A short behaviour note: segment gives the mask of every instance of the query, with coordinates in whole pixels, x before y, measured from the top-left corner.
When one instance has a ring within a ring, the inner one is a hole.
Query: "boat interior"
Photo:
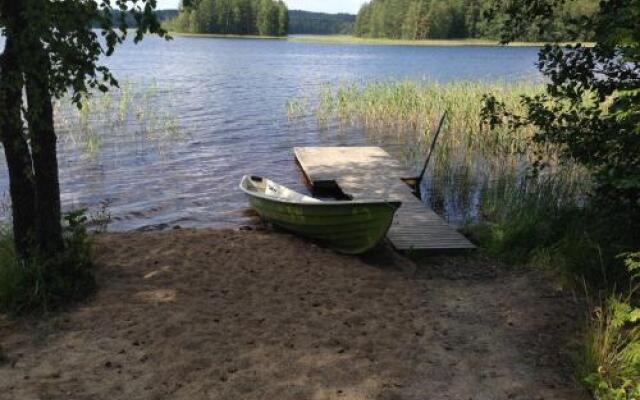
[[[257,176],[251,176],[249,180],[246,181],[246,189],[254,192],[263,194],[267,196],[291,202],[312,203],[319,203],[321,200],[301,194],[281,185],[275,183],[267,179]]]

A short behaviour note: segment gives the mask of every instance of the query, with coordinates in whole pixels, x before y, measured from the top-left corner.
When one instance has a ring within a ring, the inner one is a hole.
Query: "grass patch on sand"
[[[23,259],[16,253],[11,232],[7,227],[0,228],[0,311],[18,315],[22,314],[46,312],[85,298],[94,291],[96,286],[91,254],[91,239],[86,228],[87,219],[83,210],[66,214],[63,227],[64,241],[64,250],[54,257],[43,257],[35,252],[27,259]]]

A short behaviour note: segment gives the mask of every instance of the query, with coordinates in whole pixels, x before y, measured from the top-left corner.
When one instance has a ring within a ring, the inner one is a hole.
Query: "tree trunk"
[[[32,155],[35,178],[36,200],[36,238],[39,251],[46,256],[51,256],[64,248],[61,221],[61,211],[56,141],[53,114],[53,109],[49,84],[50,63],[41,42],[36,38],[28,44],[29,58],[33,63],[25,69],[27,101],[28,105],[27,118],[30,134]]]
[[[16,252],[24,259],[28,258],[34,245],[35,235],[35,191],[33,178],[32,161],[25,135],[21,112],[23,79],[18,60],[15,40],[10,32],[7,32],[4,52],[0,59],[0,138],[2,142],[9,173],[12,208],[13,230]]]

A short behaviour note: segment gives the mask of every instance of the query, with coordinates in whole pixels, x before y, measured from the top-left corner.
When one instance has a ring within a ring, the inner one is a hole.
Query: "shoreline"
[[[546,43],[541,42],[513,42],[506,45],[502,45],[497,41],[485,39],[437,39],[415,40],[398,39],[370,38],[358,37],[350,35],[310,35],[302,37],[289,37],[290,41],[306,43],[323,44],[350,45],[398,46],[431,47],[501,47],[505,46],[512,47],[543,47]]]
[[[175,37],[207,38],[228,39],[246,39],[269,40],[288,40],[288,36],[269,36],[253,35],[231,34],[224,34],[202,33],[185,33],[181,32],[169,31],[169,36]]]
[[[170,31],[170,35],[176,37],[232,39],[273,40],[312,44],[343,45],[399,46],[428,47],[543,47],[548,44],[552,44],[552,42],[531,42],[515,41],[504,45],[495,40],[485,39],[435,39],[417,40],[395,39],[373,38],[366,38],[349,35],[316,35],[272,36],[229,34],[185,33],[180,32]],[[580,43],[586,47],[592,47],[594,44],[590,42],[559,42],[561,46],[573,45]]]

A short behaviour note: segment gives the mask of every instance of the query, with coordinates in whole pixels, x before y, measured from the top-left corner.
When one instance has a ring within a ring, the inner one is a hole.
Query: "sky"
[[[367,1],[365,0],[284,0],[287,2],[289,9],[295,9],[333,13],[345,12],[355,14],[357,13],[361,5]],[[180,0],[158,0],[158,9],[177,8]]]

